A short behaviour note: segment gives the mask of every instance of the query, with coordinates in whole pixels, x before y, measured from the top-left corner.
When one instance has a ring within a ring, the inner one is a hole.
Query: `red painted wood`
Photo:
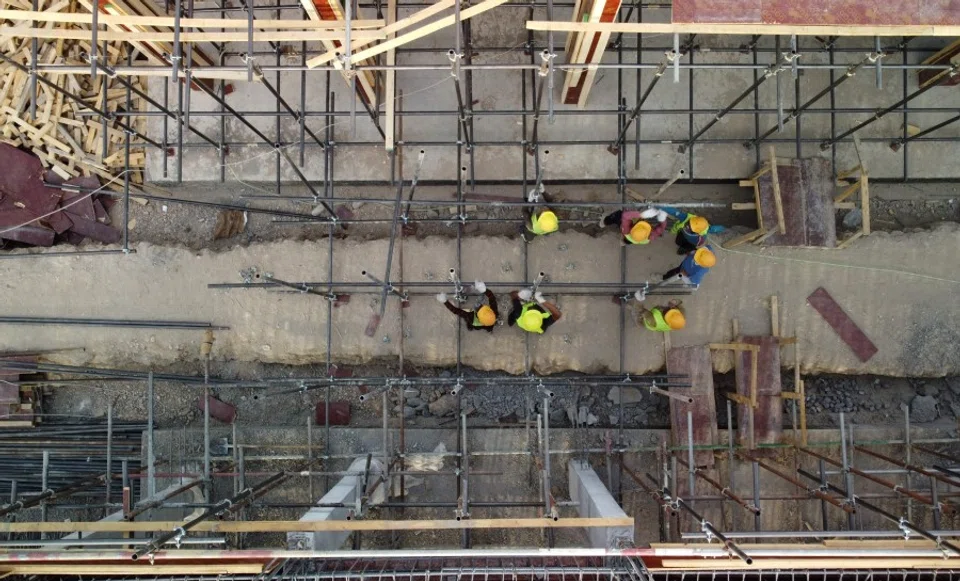
[[[809,25],[960,25],[960,2],[955,0],[746,0],[673,0],[672,22],[697,23],[752,23]]]
[[[868,361],[879,350],[874,344],[836,302],[826,290],[820,287],[806,299],[809,304],[818,311],[821,315],[840,337],[854,352],[862,362]]]
[[[756,445],[778,443],[781,436],[783,419],[781,397],[782,390],[780,368],[780,352],[778,338],[770,336],[749,336],[740,338],[738,342],[759,346],[757,382],[757,406],[754,410],[754,433]],[[751,372],[751,363],[753,355],[748,351],[736,352],[740,366],[736,378],[737,394],[750,398]],[[742,446],[749,443],[749,408],[744,405],[738,405],[738,435]]]
[[[599,22],[614,22],[622,2],[622,0],[594,0],[597,1],[604,1],[605,3]],[[581,74],[577,84],[569,88],[563,100],[564,104],[577,104],[579,100],[586,78],[586,74]],[[586,34],[593,34],[590,47],[587,54],[585,62],[590,62],[598,48],[600,33],[583,33]],[[599,49],[603,51],[605,47]],[[575,47],[577,43],[572,44]]]
[[[714,390],[712,359],[708,346],[670,348],[668,352],[666,366],[668,374],[687,375],[691,388],[671,387],[669,391],[692,397],[694,401],[691,405],[670,399],[671,427],[672,446],[688,446],[688,423],[687,412],[692,410],[693,424],[693,437],[695,445],[714,445],[717,440],[717,417]],[[711,467],[715,464],[712,451],[695,451],[695,463],[701,467]],[[686,461],[687,455],[685,451],[681,456]]]

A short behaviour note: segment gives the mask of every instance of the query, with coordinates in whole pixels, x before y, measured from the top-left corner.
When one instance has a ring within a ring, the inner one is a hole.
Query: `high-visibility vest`
[[[675,222],[670,231],[672,234],[676,234],[686,227],[694,215],[688,213],[684,219],[684,220]],[[694,235],[702,237],[706,235],[706,232],[702,233],[694,232],[691,228],[690,233]]]
[[[473,311],[473,315],[472,326],[477,327],[483,327],[483,326],[479,320],[477,311]]]
[[[653,324],[650,323],[647,317],[643,317],[644,326],[649,330],[659,332],[667,332],[672,330],[668,323],[666,321],[663,314],[659,308],[653,308],[650,312],[654,320]]]
[[[524,316],[530,308],[536,305],[537,303],[529,302],[522,305],[521,312],[517,320],[517,325],[522,329],[529,332],[540,334],[544,332],[543,328],[529,328],[525,326]],[[542,312],[535,308],[534,311],[539,313],[543,319],[548,319],[551,315],[550,313]]]

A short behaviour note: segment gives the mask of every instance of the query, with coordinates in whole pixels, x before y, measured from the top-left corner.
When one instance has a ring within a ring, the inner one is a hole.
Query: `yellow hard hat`
[[[664,319],[672,330],[679,330],[685,328],[685,317],[679,309],[671,308],[664,314]]]
[[[637,242],[641,242],[648,239],[652,229],[649,223],[644,221],[639,221],[631,228],[630,237]]]
[[[543,317],[542,313],[532,309],[523,314],[523,327],[529,331],[535,332],[541,329],[542,325]]]
[[[493,310],[488,306],[484,304],[477,312],[477,317],[480,323],[484,326],[493,326],[496,322],[497,318]]]
[[[716,263],[716,256],[709,248],[698,248],[694,254],[694,261],[697,265],[708,268],[713,267]]]
[[[708,221],[704,218],[700,216],[692,216],[689,222],[689,225],[692,231],[698,234],[702,235],[706,235],[709,229],[710,225]]]
[[[548,210],[541,213],[537,220],[538,224],[543,231],[547,233],[555,231],[558,229],[558,217],[551,211]]]

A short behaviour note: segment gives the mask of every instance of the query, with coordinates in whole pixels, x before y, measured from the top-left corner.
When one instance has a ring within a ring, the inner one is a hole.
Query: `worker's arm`
[[[489,306],[497,317],[499,317],[499,313],[497,300],[495,295],[491,290],[487,289],[484,294],[488,301]]]
[[[554,321],[559,321],[563,315],[557,307],[557,306],[550,302],[545,301],[541,303],[540,302],[540,306],[547,310],[551,315]]]
[[[621,221],[620,226],[622,235],[628,235],[633,227],[634,221],[641,218],[641,212],[637,211],[624,211],[621,215]]]
[[[522,310],[522,305],[519,299],[517,291],[512,291],[511,294],[512,304],[512,308],[511,312],[508,317],[508,326],[513,326],[516,322]]]
[[[649,237],[649,241],[653,241],[660,237],[666,230],[666,221],[662,222],[658,222],[653,228]]]
[[[688,215],[688,213],[672,207],[668,206],[657,206],[658,209],[666,213],[673,218],[678,221],[683,221]]]

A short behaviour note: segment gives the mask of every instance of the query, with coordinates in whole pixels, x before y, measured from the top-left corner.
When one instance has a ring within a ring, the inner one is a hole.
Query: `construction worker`
[[[670,232],[676,235],[677,253],[682,255],[701,247],[707,243],[706,235],[710,233],[719,233],[726,229],[722,226],[714,226],[709,223],[706,218],[679,210],[668,206],[660,206],[660,210],[677,220],[671,228]]]
[[[511,292],[512,304],[512,310],[508,318],[508,326],[516,325],[527,332],[541,334],[548,328],[560,319],[562,315],[554,303],[546,302],[541,292],[532,293],[528,288],[523,290]],[[532,296],[535,302],[531,301]]]
[[[667,305],[655,307],[651,309],[647,309],[641,305],[637,314],[638,324],[641,324],[649,330],[657,332],[666,332],[683,329],[686,323],[681,301],[677,300],[670,300]],[[636,291],[635,296],[636,300],[641,303],[646,299],[643,291]]]
[[[559,221],[556,212],[547,205],[543,205],[535,208],[524,207],[524,213],[526,218],[524,226],[521,230],[521,238],[526,242],[532,241],[535,236],[540,236],[549,234],[558,230],[559,226]],[[539,202],[542,199],[545,203],[550,201],[545,193],[542,184],[530,190],[527,197],[527,201],[531,203]]]
[[[666,228],[667,216],[666,212],[651,208],[643,211],[626,211],[618,210],[601,218],[600,227],[619,225],[623,244],[647,244],[662,235]],[[656,226],[651,226],[649,220],[655,218],[657,222]]]
[[[680,275],[687,282],[699,286],[707,271],[716,264],[716,256],[713,251],[712,246],[708,245],[688,253],[679,266],[666,272],[663,276],[664,280]]]
[[[488,305],[481,305],[475,310],[464,310],[451,303],[445,293],[436,294],[437,301],[443,303],[448,310],[466,322],[468,331],[478,330],[482,329],[492,333],[499,316],[497,301],[494,293],[486,288],[485,283],[481,281],[476,281],[473,286],[474,290],[482,294],[487,299]]]

